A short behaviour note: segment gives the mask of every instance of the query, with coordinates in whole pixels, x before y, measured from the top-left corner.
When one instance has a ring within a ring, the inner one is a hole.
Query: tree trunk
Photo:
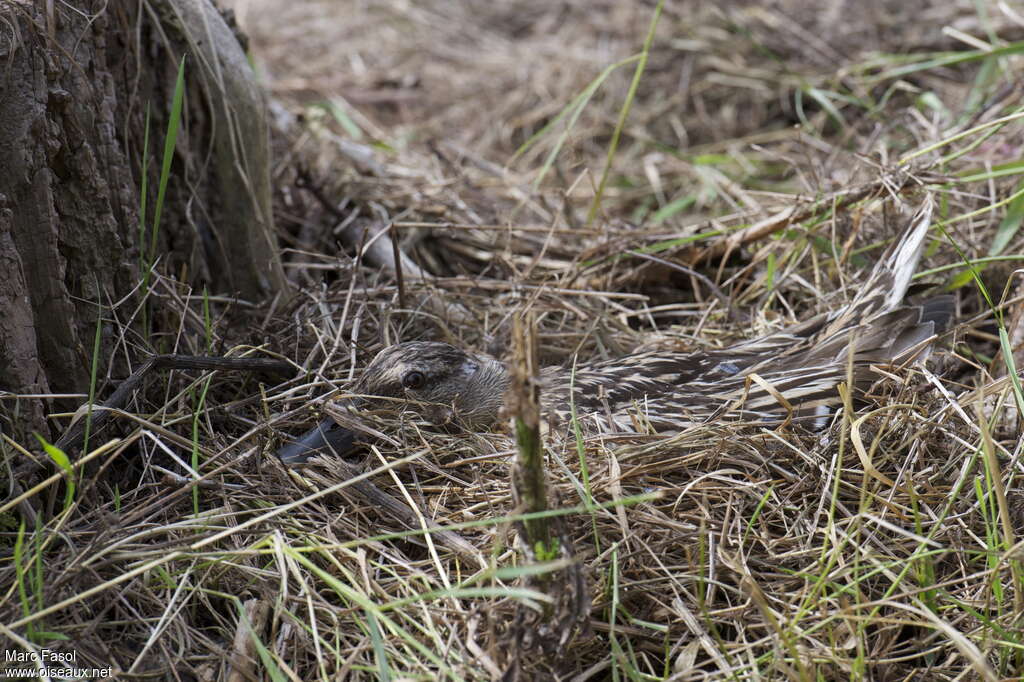
[[[100,336],[98,377],[107,376],[109,358],[136,359],[154,346],[139,316],[144,271],[157,259],[157,270],[185,281],[195,291],[221,292],[257,301],[285,287],[270,209],[268,140],[263,101],[235,34],[207,0],[184,0],[51,2],[0,0],[0,341],[0,390],[19,395],[87,393],[98,324]],[[150,249],[155,201],[178,64],[187,52],[185,104],[154,253]],[[7,396],[0,404],[7,428],[16,423],[47,432],[39,399]],[[143,173],[147,180],[146,225],[139,225]],[[115,353],[126,327],[135,328],[131,347]],[[148,154],[143,152],[148,117]]]

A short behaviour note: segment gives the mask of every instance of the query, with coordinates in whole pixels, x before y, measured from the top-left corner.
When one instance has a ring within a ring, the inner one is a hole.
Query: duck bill
[[[353,431],[341,426],[332,418],[326,418],[315,427],[299,437],[292,437],[276,452],[279,459],[287,466],[294,466],[303,464],[311,458],[321,454],[334,455],[344,455],[352,451],[357,444],[357,434]]]

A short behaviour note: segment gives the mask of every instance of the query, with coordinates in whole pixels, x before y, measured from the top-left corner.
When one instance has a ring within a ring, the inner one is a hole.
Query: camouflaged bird
[[[766,336],[719,350],[686,353],[650,351],[577,366],[575,370],[550,366],[540,372],[542,411],[550,425],[567,422],[573,402],[584,428],[600,432],[634,432],[647,428],[670,434],[710,419],[733,419],[775,423],[790,419],[819,429],[841,401],[837,387],[851,372],[856,388],[863,391],[882,377],[871,365],[900,366],[924,359],[934,338],[952,316],[951,297],[937,297],[917,306],[903,303],[931,222],[932,202],[928,198],[911,220],[903,235],[876,265],[857,296],[845,306]],[[495,358],[437,342],[407,342],[383,349],[366,369],[352,392],[363,396],[350,409],[378,400],[399,400],[436,422],[455,421],[468,428],[488,428],[498,421],[509,379],[507,367]],[[354,445],[355,435],[329,418],[300,438],[285,445],[278,453],[284,462],[297,463],[323,451],[346,451]]]

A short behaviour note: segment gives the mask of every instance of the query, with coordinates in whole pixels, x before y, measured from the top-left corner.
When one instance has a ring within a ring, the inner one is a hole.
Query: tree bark
[[[285,280],[275,246],[269,187],[269,145],[263,96],[255,84],[236,36],[208,0],[79,0],[72,2],[0,1],[0,391],[18,395],[82,393],[88,391],[97,324],[101,335],[98,376],[103,377],[127,326],[138,325],[139,285],[145,268],[162,155],[178,64],[187,52],[185,105],[157,239],[158,269],[193,287],[258,300],[284,289]],[[9,427],[15,420],[46,433],[39,400],[8,397],[0,403]],[[139,226],[143,172],[147,178],[147,225]],[[145,338],[121,357],[150,352]],[[142,154],[148,115],[148,159]]]

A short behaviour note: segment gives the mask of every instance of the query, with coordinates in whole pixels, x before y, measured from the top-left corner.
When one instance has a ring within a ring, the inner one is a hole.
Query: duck
[[[777,331],[724,348],[698,351],[650,350],[568,367],[550,366],[541,369],[538,376],[542,416],[548,430],[565,428],[574,417],[587,432],[675,434],[698,424],[728,420],[761,424],[794,424],[820,431],[843,402],[838,386],[847,381],[861,395],[887,374],[878,368],[903,367],[923,362],[953,316],[953,298],[939,295],[914,304],[905,300],[931,225],[935,202],[927,196],[848,303]],[[346,413],[397,403],[435,423],[456,424],[463,429],[490,429],[501,420],[510,379],[510,367],[493,356],[439,341],[411,341],[387,346],[376,355],[353,386]],[[365,436],[329,417],[301,436],[288,439],[276,454],[285,465],[300,465],[321,454],[346,454]]]

